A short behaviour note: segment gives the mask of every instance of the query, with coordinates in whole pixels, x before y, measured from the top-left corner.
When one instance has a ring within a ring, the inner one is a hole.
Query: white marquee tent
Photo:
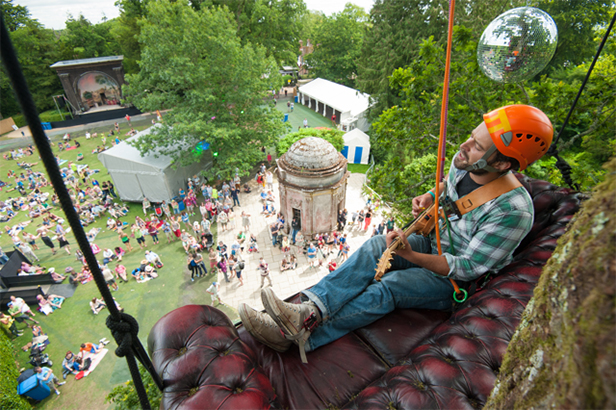
[[[369,95],[349,87],[319,78],[299,87],[298,102],[328,118],[336,114],[336,124],[342,124],[342,131],[349,131],[355,128],[359,128],[363,131],[368,131],[370,125],[366,118],[366,113],[371,104]]]
[[[211,166],[211,156],[207,155],[203,161],[186,166],[180,166],[175,169],[171,168],[172,162],[170,157],[165,155],[154,156],[153,152],[143,157],[136,148],[124,141],[117,145],[99,154],[98,158],[107,169],[115,185],[115,190],[123,201],[142,201],[145,196],[152,202],[170,201],[173,197],[177,196],[180,188],[186,189],[187,178],[192,176]],[[150,133],[151,127],[126,140],[132,141]]]
[[[369,136],[360,129],[356,128],[343,135],[344,143],[344,147],[341,153],[348,159],[348,163],[359,164],[368,164],[370,153],[370,141]]]

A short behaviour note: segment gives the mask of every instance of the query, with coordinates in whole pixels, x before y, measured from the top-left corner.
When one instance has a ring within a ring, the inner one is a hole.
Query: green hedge
[[[20,374],[15,363],[16,358],[13,353],[14,346],[4,331],[0,331],[0,409],[25,410],[32,408],[28,401],[23,397],[17,394],[17,378]]]
[[[39,119],[40,117],[41,122],[52,122],[63,121],[62,117],[57,110],[49,110],[39,114]],[[27,125],[26,120],[22,114],[12,115],[12,117],[15,123],[20,128]],[[64,119],[71,119],[70,114],[63,111]]]
[[[17,127],[21,127],[20,128],[26,125],[26,121],[25,117],[21,114],[15,114],[17,115],[13,115],[12,117]]]

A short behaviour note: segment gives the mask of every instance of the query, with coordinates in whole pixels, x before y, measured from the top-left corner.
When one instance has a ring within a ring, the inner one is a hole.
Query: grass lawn
[[[288,121],[291,126],[290,132],[294,132],[303,127],[303,120],[307,119],[310,128],[321,127],[325,127],[332,128],[332,121],[322,115],[317,113],[311,109],[298,103],[294,103],[294,108],[291,113],[287,107],[287,102],[292,101],[291,96],[287,98],[282,98],[277,101],[276,107],[279,111],[288,115]]]
[[[185,262],[185,254],[179,241],[167,245],[165,235],[160,233],[161,244],[155,246],[148,237],[148,247],[160,255],[165,265],[159,272],[159,278],[140,284],[132,280],[125,284],[120,282],[118,292],[111,292],[127,313],[136,318],[140,326],[139,336],[145,347],[149,331],[158,319],[175,308],[188,304],[211,304],[210,296],[205,291],[214,278],[211,274],[192,283]],[[67,299],[61,309],[48,316],[38,313],[36,317],[51,342],[46,351],[54,362],[52,369],[57,376],[61,378],[61,361],[68,350],[77,351],[82,342],[97,342],[103,337],[112,338],[105,324],[107,310],[97,316],[92,314],[89,308],[89,301],[99,294],[94,281],[84,285],[79,285],[73,297]],[[103,409],[114,408],[111,404],[105,403],[105,397],[113,387],[128,380],[130,376],[125,360],[114,355],[115,344],[114,340],[107,346],[110,350],[91,376],[75,382],[71,374],[64,386],[60,387],[61,396],[53,395],[35,406],[41,409]],[[100,138],[86,140],[84,131],[70,134],[79,138],[81,149],[59,152],[60,158],[73,161],[81,151],[85,158],[81,162],[89,165],[91,169],[101,169],[94,177],[101,183],[110,177],[92,150],[97,145],[101,144]],[[41,260],[41,266],[53,267],[62,273],[67,265],[80,269],[80,263],[75,258],[76,243],[71,233],[67,238],[71,244],[71,255],[56,247],[58,253],[52,257],[50,249],[37,239],[40,249],[34,251]],[[103,229],[94,242],[101,248],[112,248],[121,244],[116,233],[105,230],[106,217],[85,228],[98,227]],[[122,263],[130,270],[138,266],[144,255],[133,238],[130,242],[136,249],[126,254]],[[31,334],[28,330],[23,336],[13,340],[20,367],[29,367],[27,354],[18,349],[29,341]],[[14,183],[14,179],[6,180],[7,172],[12,169],[19,174],[21,170],[14,161],[1,160],[0,174],[5,182]],[[128,204],[131,213],[122,220],[133,223],[135,215],[143,216],[140,204]],[[12,250],[12,242],[8,234],[0,234],[0,245],[6,251]],[[29,220],[27,213],[23,211],[5,225],[12,225]],[[25,162],[40,162],[32,169],[45,172],[37,154],[26,158]],[[18,191],[8,192],[5,186],[0,193],[0,200],[18,196]],[[221,309],[233,320],[237,318],[237,312],[222,304]],[[33,234],[41,218],[36,218],[25,230]],[[101,133],[109,131],[108,125],[90,131]],[[150,125],[145,123],[134,128],[141,130]],[[57,208],[51,211],[63,216],[61,209]],[[122,135],[128,130],[124,123]],[[102,261],[102,251],[97,257]],[[115,267],[116,262],[111,262],[111,268]],[[51,192],[51,187],[43,189]],[[26,325],[18,324],[20,329]]]
[[[370,166],[369,164],[348,164],[347,167],[348,167],[348,171],[352,173],[360,173],[365,174],[368,170]]]

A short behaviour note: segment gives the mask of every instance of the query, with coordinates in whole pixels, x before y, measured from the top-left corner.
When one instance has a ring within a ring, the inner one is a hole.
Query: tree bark
[[[615,296],[616,292],[616,211],[616,158],[606,165],[608,172],[605,181],[596,187],[592,195],[568,227],[546,267],[507,350],[494,389],[484,409],[541,408],[578,409],[616,408],[616,348]]]

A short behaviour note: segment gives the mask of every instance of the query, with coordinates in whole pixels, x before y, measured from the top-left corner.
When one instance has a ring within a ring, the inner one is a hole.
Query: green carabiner
[[[456,291],[454,289],[453,295],[453,299],[458,303],[462,303],[466,301],[468,297],[468,294],[466,290],[464,289],[459,289],[464,295],[463,299],[459,300],[458,300]]]

